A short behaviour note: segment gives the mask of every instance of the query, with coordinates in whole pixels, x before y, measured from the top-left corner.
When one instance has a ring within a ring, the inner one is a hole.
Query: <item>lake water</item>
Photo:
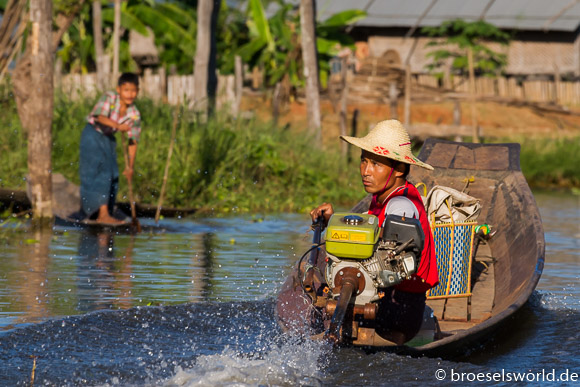
[[[473,349],[457,359],[412,358],[386,353],[366,353],[357,349],[334,349],[320,343],[305,342],[281,334],[273,313],[276,294],[290,269],[310,244],[307,215],[284,214],[259,217],[242,216],[222,219],[162,220],[159,229],[152,222],[142,221],[147,230],[137,235],[98,233],[56,227],[52,233],[38,235],[0,227],[0,386],[30,385],[34,372],[34,385],[146,386],[333,385],[446,384],[453,385],[489,375],[514,372],[534,381],[568,378],[568,384],[579,384],[571,380],[580,373],[580,297],[578,285],[580,277],[580,196],[550,193],[535,193],[544,223],[546,242],[546,262],[541,280],[530,301],[504,330],[493,336],[485,347]]]

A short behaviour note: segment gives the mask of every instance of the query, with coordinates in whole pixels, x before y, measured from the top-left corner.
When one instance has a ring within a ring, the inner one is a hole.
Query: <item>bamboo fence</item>
[[[519,99],[533,102],[552,103],[556,103],[564,105],[580,105],[580,81],[529,80],[525,80],[520,82],[514,77],[498,77],[494,78],[480,77],[475,80],[476,95],[481,96],[487,96],[511,99]],[[415,84],[438,89],[442,89],[439,85],[439,81],[434,75],[415,75]],[[467,77],[454,76],[453,80],[452,91],[460,93],[469,93],[469,85]]]
[[[140,78],[140,95],[156,101],[164,102],[174,105],[185,103],[189,108],[193,108],[195,98],[194,75],[171,75],[167,76],[162,72],[154,74],[147,70]],[[89,73],[87,74],[70,74],[64,75],[55,79],[55,87],[72,98],[77,98],[81,96],[93,96],[103,91],[98,90],[96,73]],[[235,90],[235,75],[218,75],[217,96],[216,102],[218,110],[219,109],[234,105],[236,101]]]

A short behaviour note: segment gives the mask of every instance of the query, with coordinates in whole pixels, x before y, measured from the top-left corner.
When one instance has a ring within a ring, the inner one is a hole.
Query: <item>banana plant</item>
[[[297,6],[285,3],[281,1],[277,2],[278,10],[268,19],[261,0],[248,0],[247,25],[249,32],[249,42],[241,46],[237,53],[242,56],[244,61],[252,66],[258,65],[264,67],[267,85],[273,85],[280,81],[284,75],[288,75],[292,85],[299,86],[303,84],[299,14]],[[319,68],[322,86],[325,87],[329,69],[329,61],[343,47],[353,47],[354,41],[344,31],[345,27],[365,17],[366,13],[360,10],[348,10],[333,15],[324,21],[316,24]]]

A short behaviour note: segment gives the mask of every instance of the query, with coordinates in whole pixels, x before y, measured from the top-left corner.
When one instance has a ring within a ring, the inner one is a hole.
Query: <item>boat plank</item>
[[[467,321],[468,311],[468,297],[454,297],[452,298],[448,298],[445,307],[444,315],[443,316],[445,321]]]
[[[433,299],[431,300],[427,300],[426,304],[432,309],[435,316],[438,320],[442,320],[445,306],[445,299]]]
[[[454,333],[458,331],[465,330],[473,327],[477,325],[477,323],[472,321],[469,322],[465,321],[439,321],[440,328],[442,332],[449,333]]]
[[[480,244],[475,259],[473,275],[477,276],[477,281],[474,283],[472,291],[471,319],[475,322],[480,322],[486,320],[491,317],[494,302],[495,290],[495,277],[493,260],[491,251],[488,244]]]

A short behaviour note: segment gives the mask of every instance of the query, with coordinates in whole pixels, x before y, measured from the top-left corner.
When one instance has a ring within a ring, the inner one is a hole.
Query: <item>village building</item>
[[[421,28],[429,26],[438,26],[445,21],[456,19],[468,21],[484,20],[513,35],[508,47],[494,46],[489,48],[507,54],[507,66],[504,70],[504,75],[527,79],[552,78],[556,75],[565,80],[572,80],[580,77],[580,2],[575,0],[417,0],[410,1],[399,0],[362,0],[357,2],[342,1],[318,2],[318,17],[320,21],[338,12],[354,8],[366,11],[367,16],[348,29],[357,42],[356,56],[359,61],[367,57],[384,59],[392,65],[410,64],[412,74],[425,74],[430,60],[427,54],[434,49],[426,45],[434,39],[422,33]]]

